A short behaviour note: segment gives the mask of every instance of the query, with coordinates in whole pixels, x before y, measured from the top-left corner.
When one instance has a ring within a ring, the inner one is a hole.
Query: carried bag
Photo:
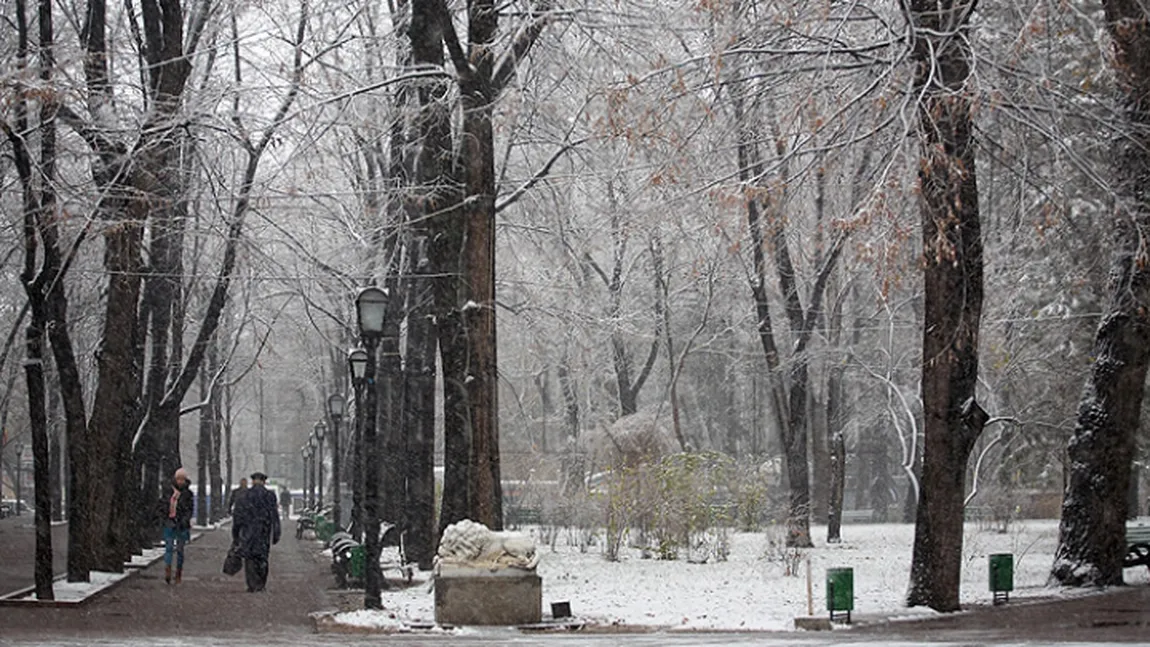
[[[222,570],[224,574],[231,576],[239,572],[243,566],[243,561],[238,549],[234,544],[229,550],[224,561]]]

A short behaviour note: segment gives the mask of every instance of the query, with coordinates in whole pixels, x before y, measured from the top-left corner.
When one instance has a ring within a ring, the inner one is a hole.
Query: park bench
[[[506,521],[509,526],[517,527],[525,525],[537,525],[541,523],[542,511],[537,507],[523,506],[515,505],[508,508],[506,514]]]
[[[335,531],[334,525],[327,518],[331,511],[331,507],[327,507],[322,510],[309,509],[301,512],[297,520],[296,533],[296,539],[302,539],[304,530],[314,530],[318,538],[326,542]]]
[[[841,514],[841,524],[870,523],[874,520],[874,512],[869,509],[857,509],[855,510],[843,510]]]
[[[364,545],[354,539],[350,533],[341,531],[333,534],[330,541],[332,557],[332,570],[338,588],[362,587],[366,561],[366,550]],[[403,535],[395,525],[384,523],[381,526],[381,543],[383,548],[392,547],[397,548],[397,556],[393,558],[385,558],[381,555],[381,571],[395,570],[410,584],[414,576],[414,567],[407,563],[403,543]]]
[[[1126,528],[1126,537],[1127,551],[1123,563],[1124,568],[1134,567],[1143,565],[1150,569],[1150,525],[1141,524],[1133,525],[1128,524]]]

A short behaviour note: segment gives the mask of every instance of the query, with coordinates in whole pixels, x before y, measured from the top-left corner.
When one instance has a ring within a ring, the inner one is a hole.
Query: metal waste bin
[[[1009,594],[1013,589],[1013,554],[990,554],[989,559],[989,588],[993,595],[993,601],[994,605],[1003,604],[1009,600]]]
[[[328,542],[332,537],[336,529],[333,523],[329,521],[322,515],[321,515],[316,518],[315,525],[315,534],[317,539],[324,542]]]
[[[351,547],[351,558],[347,562],[347,572],[348,576],[355,580],[363,582],[363,566],[366,561],[364,558],[365,550],[362,544],[357,544]]]
[[[851,621],[851,612],[854,608],[853,587],[853,568],[834,568],[826,570],[826,588],[827,608],[832,622],[841,617],[841,612],[845,612],[845,620],[848,625]]]

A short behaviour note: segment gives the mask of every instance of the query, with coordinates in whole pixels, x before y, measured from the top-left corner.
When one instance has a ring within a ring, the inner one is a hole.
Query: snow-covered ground
[[[794,617],[806,615],[808,602],[805,558],[810,558],[814,614],[825,614],[824,576],[827,568],[850,567],[854,569],[855,613],[890,617],[928,615],[928,610],[904,608],[914,533],[912,524],[853,524],[844,526],[842,544],[826,545],[824,525],[811,528],[816,547],[806,551],[797,576],[786,576],[777,549],[770,548],[767,533],[732,534],[729,560],[702,564],[642,559],[637,551],[627,549],[619,562],[606,562],[598,544],[581,553],[577,546],[568,546],[561,534],[554,552],[545,546],[538,572],[543,581],[544,614],[548,613],[551,602],[569,600],[574,616],[601,624],[650,625],[674,629],[761,630],[791,630]],[[988,554],[1013,553],[1015,562],[1015,589],[1011,599],[1064,595],[1060,590],[1046,586],[1057,537],[1058,521],[1023,521],[1014,523],[1006,533],[981,529],[972,523],[966,526],[961,597],[964,604],[991,602],[988,586]],[[433,594],[427,584],[384,593],[385,617],[376,622],[363,612],[337,618],[362,626],[389,626],[402,622],[432,623],[434,619]],[[1147,569],[1127,569],[1128,582],[1147,582]]]
[[[165,550],[162,548],[152,548],[144,550],[141,555],[133,555],[129,562],[125,562],[125,566],[131,568],[143,568],[148,566],[159,559],[163,557]]]
[[[114,573],[98,571],[93,571],[89,573],[90,582],[68,582],[62,578],[53,582],[54,603],[77,604],[111,586],[132,575],[132,571],[126,570],[121,573]],[[38,603],[33,593],[29,592],[23,597],[11,599],[34,604]]]

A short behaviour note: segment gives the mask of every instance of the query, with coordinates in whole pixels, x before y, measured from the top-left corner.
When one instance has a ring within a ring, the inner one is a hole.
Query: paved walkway
[[[308,613],[331,607],[325,589],[333,584],[328,560],[319,556],[315,542],[294,539],[294,522],[287,522],[282,541],[271,550],[268,590],[253,595],[246,592],[242,573],[230,578],[221,573],[221,566],[230,542],[230,528],[202,531],[202,537],[187,547],[183,584],[167,585],[163,580],[163,561],[159,561],[79,608],[5,608],[0,616],[0,635],[6,638],[78,638],[157,637],[251,635],[308,635],[313,629]],[[4,550],[0,562],[11,561]]]
[[[1079,596],[1067,599],[1019,600],[1000,607],[977,607],[962,613],[941,615],[929,619],[905,622],[878,623],[857,627],[853,635],[862,638],[882,637],[909,641],[960,640],[977,644],[987,644],[1024,639],[1038,644],[1073,641],[1078,642],[1119,642],[1150,643],[1150,586],[1140,585],[1118,587],[1104,593]]]
[[[85,644],[94,639],[112,644],[153,645],[158,638],[168,638],[173,645],[235,644],[240,645],[341,644],[379,642],[379,637],[313,636],[310,612],[337,607],[336,597],[326,590],[333,583],[328,560],[319,555],[316,542],[294,539],[294,522],[288,521],[280,544],[272,548],[269,590],[259,594],[246,594],[242,574],[228,578],[219,571],[230,540],[230,528],[203,531],[203,536],[188,547],[184,582],[176,587],[163,583],[163,565],[160,561],[79,608],[4,608],[0,613],[0,644],[15,640],[57,645]],[[557,645],[579,642],[586,644],[777,644],[804,643],[818,645],[848,642],[884,644],[918,644],[937,641],[956,641],[962,644],[1046,644],[1069,641],[1145,643],[1150,640],[1150,586],[1140,585],[1072,599],[1018,601],[999,608],[982,608],[910,622],[879,622],[829,634],[740,634],[681,636],[616,636],[606,641],[588,636],[538,637],[538,642]],[[30,565],[34,542],[27,518],[0,520],[0,588],[6,591],[32,584]],[[411,638],[419,644],[454,644],[460,642],[503,645],[511,635],[497,632],[491,636],[479,635]],[[62,569],[65,526],[54,527],[54,537],[61,545],[56,564]],[[536,644],[536,638],[515,636],[515,643]]]
[[[14,516],[0,520],[0,595],[34,585],[33,560],[35,552],[35,533],[32,514],[24,514],[18,517]],[[54,572],[58,574],[63,573],[66,567],[66,548],[67,526],[62,524],[52,526]]]

